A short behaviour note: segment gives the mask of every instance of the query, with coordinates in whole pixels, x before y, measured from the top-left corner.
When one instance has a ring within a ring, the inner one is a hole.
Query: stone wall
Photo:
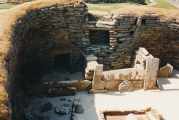
[[[179,8],[179,1],[177,0],[166,0],[168,1],[175,6]]]
[[[166,64],[166,63],[170,63],[176,68],[178,68],[178,60],[175,58],[178,58],[178,54],[179,46],[178,42],[179,38],[178,33],[179,35],[179,23],[178,18],[174,18],[170,20],[168,20],[160,19],[157,15],[153,14],[144,14],[140,16],[130,15],[124,15],[114,16],[110,18],[110,16],[104,18],[100,20],[94,21],[88,21],[90,22],[84,24],[83,27],[86,31],[95,30],[108,30],[109,32],[109,45],[104,46],[95,45],[91,44],[91,46],[87,47],[86,51],[90,53],[90,52],[97,56],[98,60],[98,63],[103,64],[104,64],[104,70],[112,69],[129,68],[131,65],[131,61],[135,50],[139,47],[144,47],[155,57],[160,59],[160,66],[162,66]]]

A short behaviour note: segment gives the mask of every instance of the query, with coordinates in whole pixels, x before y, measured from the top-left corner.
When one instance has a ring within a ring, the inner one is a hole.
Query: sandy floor
[[[174,70],[172,77],[170,78],[163,79],[159,78],[159,83],[160,81],[162,90],[157,92],[158,91],[149,91],[139,90],[121,94],[121,93],[117,92],[113,92],[111,91],[105,94],[89,94],[85,91],[78,92],[75,96],[66,96],[67,101],[73,101],[75,98],[75,104],[78,104],[83,106],[84,112],[83,114],[75,114],[74,119],[77,120],[101,120],[100,111],[107,110],[127,110],[132,109],[137,110],[144,109],[148,107],[151,107],[155,109],[161,114],[162,114],[164,120],[179,120],[179,113],[178,115],[179,107],[179,71]],[[52,110],[44,113],[42,114],[38,111],[42,105],[46,102],[50,101],[52,102],[54,106],[58,106],[63,102],[59,101],[60,97],[52,98],[48,98],[44,97],[43,100],[39,101],[39,97],[29,103],[32,103],[30,104],[31,108],[39,114],[40,114],[47,117],[47,115],[50,120],[67,120],[69,119],[64,119],[61,117],[53,117]]]

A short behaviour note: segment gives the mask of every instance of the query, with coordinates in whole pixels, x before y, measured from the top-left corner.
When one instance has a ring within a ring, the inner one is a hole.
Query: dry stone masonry
[[[0,118],[5,119],[11,119],[11,108],[12,110],[12,116],[13,120],[19,120],[24,118],[20,111],[26,105],[26,95],[32,87],[32,92],[37,93],[44,93],[46,89],[56,86],[70,85],[68,86],[73,88],[75,84],[77,90],[84,90],[91,82],[90,80],[94,74],[88,68],[85,72],[86,64],[90,63],[84,59],[87,56],[93,54],[97,59],[96,64],[103,64],[103,70],[113,70],[131,67],[135,52],[140,47],[145,47],[154,58],[160,58],[160,67],[170,63],[174,68],[179,69],[179,16],[174,16],[170,19],[163,19],[154,13],[150,14],[144,13],[138,16],[130,13],[125,14],[104,16],[99,19],[93,19],[89,18],[87,6],[82,2],[77,1],[73,3],[56,3],[36,1],[21,6],[8,11],[9,12],[15,11],[12,16],[8,14],[3,16],[3,20],[8,22],[1,22],[0,29],[0,44],[1,47],[0,52],[1,55],[0,60],[0,77],[2,80],[1,85],[4,95],[8,94],[8,101],[1,103],[6,107],[9,112]],[[62,83],[49,82],[45,83],[39,88],[38,84],[35,85],[31,83],[39,83],[39,76],[43,73],[49,73],[53,70],[55,57],[60,55],[64,55],[69,57],[66,60],[70,66],[66,66],[73,72],[83,70],[90,79],[82,82]],[[143,68],[137,68],[142,66],[137,64],[132,70],[132,72],[136,71],[140,73],[136,75],[136,77],[131,80],[134,88],[139,89],[143,88],[150,89],[154,88],[156,83],[155,82],[156,76],[153,77],[151,82],[148,76],[144,76],[144,71],[142,72]],[[112,82],[107,80],[108,76],[104,79],[100,76],[106,82],[105,89],[110,90],[115,90],[110,86],[115,86],[115,89],[118,89],[118,85],[123,81],[112,80]],[[154,60],[148,59],[151,65]],[[144,86],[144,82],[148,83],[146,87]],[[8,34],[11,37],[3,37]],[[159,59],[155,59],[155,63],[157,63]],[[20,14],[15,12],[21,10]],[[125,78],[125,76],[118,76],[121,78]],[[156,66],[151,67],[156,70]],[[118,70],[118,74],[123,71]],[[11,105],[7,104],[11,101]],[[7,44],[3,43],[4,40]],[[144,78],[146,81],[142,81]],[[104,82],[98,80],[98,82]],[[80,86],[86,86],[83,88]]]

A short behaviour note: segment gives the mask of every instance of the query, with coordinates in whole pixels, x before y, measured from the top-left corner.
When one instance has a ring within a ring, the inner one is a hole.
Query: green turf
[[[132,3],[104,3],[102,4],[87,4],[87,5],[90,11],[91,10],[95,10],[109,12],[116,9],[121,8],[133,6],[141,6],[143,5]]]
[[[171,4],[166,0],[156,0],[154,1],[158,3],[157,4],[151,7],[161,8],[170,9],[177,9],[177,7],[176,7]]]
[[[91,10],[95,10],[109,12],[116,9],[121,8],[133,6],[144,6],[144,5],[133,3],[104,3],[102,4],[87,4],[87,5],[90,11]],[[176,9],[178,8],[174,6],[165,0],[156,0],[154,1],[158,3],[157,4],[153,6],[150,7],[160,8],[171,9]],[[146,0],[145,2],[145,6],[146,5],[150,3],[150,0]]]
[[[0,9],[8,9],[13,7],[17,5],[11,4],[0,4]]]

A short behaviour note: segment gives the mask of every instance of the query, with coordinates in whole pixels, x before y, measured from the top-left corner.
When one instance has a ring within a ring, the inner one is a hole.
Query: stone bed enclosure
[[[7,120],[11,119],[16,120],[24,119],[20,112],[26,105],[26,91],[34,88],[32,87],[37,81],[32,78],[31,80],[29,76],[37,76],[44,73],[50,73],[53,69],[55,57],[62,55],[70,64],[69,68],[73,73],[81,69],[85,69],[85,61],[84,56],[92,54],[96,56],[98,64],[103,64],[103,71],[126,68],[130,68],[136,51],[141,47],[145,47],[148,51],[151,54],[156,58],[160,58],[160,67],[170,63],[175,69],[179,69],[179,18],[178,16],[179,12],[169,18],[165,17],[169,14],[158,15],[158,11],[163,11],[167,13],[168,10],[158,9],[154,9],[155,12],[141,12],[143,8],[140,9],[141,15],[129,12],[127,13],[113,14],[96,19],[96,18],[89,17],[88,9],[84,2],[74,0],[73,2],[55,1],[36,1],[23,4],[11,9],[6,12],[0,13],[0,91],[0,120]],[[81,68],[76,65],[74,61],[80,64]]]

